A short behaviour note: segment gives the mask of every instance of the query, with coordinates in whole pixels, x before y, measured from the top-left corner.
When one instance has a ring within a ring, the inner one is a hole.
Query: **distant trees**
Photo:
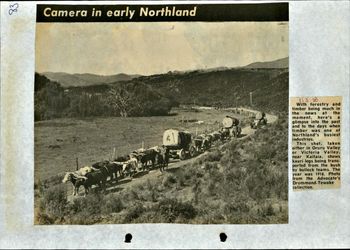
[[[35,76],[35,96],[34,98],[35,112],[34,116],[35,120],[43,120],[55,118],[63,116],[64,111],[69,105],[70,101],[69,97],[64,95],[64,90],[59,83],[52,82],[47,78],[36,73]]]
[[[145,84],[138,82],[130,82],[126,83],[121,83],[117,86],[111,89],[108,93],[107,101],[114,109],[114,111],[122,117],[135,116],[148,116],[167,115],[172,107],[176,105],[176,102],[170,99],[163,96],[153,88]]]
[[[130,81],[140,81],[158,90],[160,93],[168,98],[172,98],[182,104],[193,104],[196,99],[195,105],[213,106],[217,107],[250,106],[249,92],[254,91],[254,97],[253,102],[255,106],[268,111],[283,111],[288,105],[288,86],[289,82],[288,69],[255,69],[237,68],[218,71],[208,71],[210,72],[196,71],[177,74],[169,73],[165,74],[139,77]]]
[[[35,121],[45,120],[62,117],[78,117],[101,116],[119,116],[123,117],[134,116],[144,116],[167,115],[173,106],[178,104],[170,98],[166,98],[150,86],[137,82],[129,82],[121,83],[114,87],[104,85],[102,88],[83,87],[66,89],[62,88],[59,83],[50,81],[47,77],[35,73]]]
[[[59,83],[51,81],[44,76],[35,74],[35,120],[43,120],[61,117],[113,116],[127,117],[132,116],[146,116],[167,115],[172,107],[182,104],[194,104],[194,100],[197,105],[214,106],[218,108],[237,106],[250,106],[249,93],[254,91],[253,103],[256,108],[268,111],[282,111],[288,108],[288,95],[289,75],[288,70],[282,69],[230,69],[230,70],[206,72],[193,72],[177,74],[172,73],[140,77],[129,81],[81,87],[62,88]]]
[[[112,107],[108,106],[108,105],[105,99],[106,97],[99,93],[92,94],[90,93],[82,92],[80,93],[73,93],[69,94],[70,98],[70,103],[69,108],[65,111],[65,116],[70,117],[78,117],[99,116],[113,116],[114,114]]]

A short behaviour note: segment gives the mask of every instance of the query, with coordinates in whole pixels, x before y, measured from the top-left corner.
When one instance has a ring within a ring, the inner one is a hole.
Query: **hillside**
[[[141,82],[151,86],[168,98],[173,99],[182,104],[195,104],[199,105],[223,107],[242,106],[250,106],[249,92],[253,92],[253,106],[258,109],[265,109],[266,111],[277,110],[287,110],[288,106],[288,78],[289,76],[288,69],[258,69],[237,68],[206,72],[196,71],[180,74],[169,73],[160,75],[146,76],[131,80],[131,82]]]
[[[114,75],[105,75],[87,74],[89,73],[81,74],[71,74],[60,72],[46,72],[41,74],[45,76],[52,81],[55,81],[60,83],[62,87],[73,87],[71,86],[77,87],[81,87],[95,85],[103,84],[122,81],[128,81],[137,77],[139,77],[139,75],[116,74]]]
[[[79,117],[102,116],[148,116],[167,115],[173,106],[177,105],[177,103],[161,94],[150,86],[139,82],[119,82],[117,86],[112,86],[104,84],[100,85],[95,85],[83,87],[63,88],[59,82],[53,81],[42,75],[35,73],[35,90],[34,94],[35,100],[35,121],[66,117]]]
[[[253,104],[252,108],[268,112],[288,110],[289,75],[288,68],[278,68],[288,64],[288,57],[273,62],[255,63],[243,68],[227,68],[223,67],[209,70],[199,70],[187,72],[171,72],[148,76],[131,76],[122,74],[113,76],[99,76],[91,74],[84,74],[46,73],[51,77],[36,75],[36,89],[43,82],[50,82],[48,89],[36,91],[36,100],[41,100],[40,105],[36,107],[37,118],[40,120],[60,117],[89,116],[101,115],[106,116],[144,116],[166,114],[171,106],[175,106],[179,104],[211,106],[219,107],[250,106],[250,93],[252,94]],[[129,106],[124,104],[126,110],[122,111],[118,108],[112,106],[119,103],[110,104],[110,91],[117,89],[120,104],[123,98],[128,99]],[[67,86],[69,82],[74,82],[74,86]],[[43,111],[44,114],[38,114],[37,110]]]
[[[258,62],[252,63],[244,67],[247,68],[288,68],[289,66],[289,57],[285,57],[287,58],[284,58],[272,61],[264,62]]]

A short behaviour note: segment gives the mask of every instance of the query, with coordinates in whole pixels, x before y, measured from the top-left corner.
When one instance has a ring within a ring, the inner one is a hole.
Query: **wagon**
[[[253,120],[250,124],[251,128],[256,129],[267,124],[267,120],[266,116],[264,112],[260,112],[256,113],[255,118],[253,118]]]
[[[169,156],[172,158],[178,158],[182,160],[183,160],[189,157],[194,157],[197,153],[196,147],[193,145],[192,140],[192,136],[189,132],[185,131],[179,131],[175,129],[169,129],[164,132],[163,137],[163,145],[167,148],[169,152]]]
[[[223,120],[222,122],[223,126],[223,130],[231,137],[236,137],[240,136],[242,130],[240,125],[238,124],[240,123],[238,119],[230,116],[226,116]]]
[[[209,149],[211,146],[211,137],[210,135],[203,134],[196,136],[194,139],[194,145],[196,149],[196,152],[202,152]]]

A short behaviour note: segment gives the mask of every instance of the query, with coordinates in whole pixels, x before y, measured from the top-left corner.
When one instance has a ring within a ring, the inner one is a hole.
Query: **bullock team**
[[[86,196],[93,185],[94,185],[105,191],[107,180],[111,183],[125,177],[133,177],[135,173],[141,170],[145,171],[158,166],[160,171],[164,171],[169,162],[169,152],[165,146],[157,146],[145,150],[141,149],[134,151],[128,155],[118,157],[112,161],[107,160],[95,163],[90,166],[85,166],[74,172],[66,172],[62,182],[65,183],[70,181],[73,185],[73,196],[77,195],[81,186],[83,186],[85,190],[85,194]]]
[[[82,185],[85,190],[85,194],[86,196],[93,185],[94,185],[105,191],[107,180],[112,183],[127,176],[131,178],[140,170],[144,171],[158,167],[162,173],[168,165],[170,158],[179,158],[182,160],[188,157],[193,157],[209,149],[212,143],[219,140],[224,141],[232,137],[230,130],[225,127],[217,131],[207,134],[203,134],[193,137],[187,132],[182,132],[174,130],[168,130],[164,132],[163,141],[163,146],[157,146],[147,149],[142,149],[136,150],[127,155],[118,157],[111,161],[107,160],[95,163],[90,166],[86,166],[76,171],[65,173],[62,183],[71,182],[73,185],[73,195],[78,195],[79,189]],[[174,138],[174,132],[178,138]]]

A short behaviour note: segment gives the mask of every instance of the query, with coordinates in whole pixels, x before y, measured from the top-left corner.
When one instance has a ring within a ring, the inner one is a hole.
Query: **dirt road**
[[[117,182],[119,183],[108,184],[106,192],[109,193],[120,191],[126,188],[130,188],[130,187],[142,184],[147,182],[147,180],[151,181],[161,177],[163,174],[158,168],[148,171],[139,172],[132,178],[125,178]],[[172,159],[167,168],[166,171],[171,171],[174,169],[179,168],[187,164],[191,163],[207,154],[209,152],[205,152],[193,158],[184,160]],[[256,129],[252,129],[249,125],[241,129],[242,131],[241,135],[237,140],[242,140],[255,133]],[[277,121],[278,117],[270,114],[266,114],[266,117],[269,124]],[[68,201],[73,201],[71,200],[75,198],[71,194],[73,190],[70,184],[67,193],[68,191]],[[257,112],[257,111],[241,108],[247,112]],[[83,193],[80,189],[80,196]]]
[[[243,139],[247,136],[249,136],[255,133],[256,129],[253,129],[249,126],[245,126],[247,127],[242,128],[242,134],[243,136],[239,139]],[[267,122],[270,124],[276,122],[278,118],[277,116],[269,114],[266,114]],[[244,110],[248,112],[255,112],[257,111],[241,108]]]

